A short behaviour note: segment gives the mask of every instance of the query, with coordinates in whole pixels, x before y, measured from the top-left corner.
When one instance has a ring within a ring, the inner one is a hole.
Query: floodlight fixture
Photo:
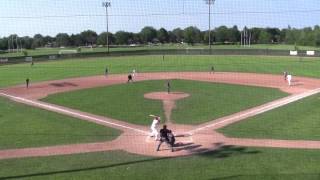
[[[208,12],[209,18],[208,17],[209,21],[208,19],[209,22],[209,33],[208,31],[209,35],[209,47],[211,51],[211,4],[212,6],[215,2],[215,0],[205,0],[206,4],[208,4],[209,9],[208,7],[209,14]]]
[[[106,8],[106,19],[107,33],[107,41],[106,39],[107,43],[106,41],[107,45],[107,51],[109,54],[109,24],[108,20],[109,22],[108,17],[108,7],[111,7],[111,2],[105,1],[107,2],[103,2],[102,5],[102,6]]]

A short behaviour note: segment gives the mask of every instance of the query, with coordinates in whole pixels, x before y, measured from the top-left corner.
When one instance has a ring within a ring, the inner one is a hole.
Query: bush
[[[24,50],[23,53],[24,56],[28,56],[28,51]]]

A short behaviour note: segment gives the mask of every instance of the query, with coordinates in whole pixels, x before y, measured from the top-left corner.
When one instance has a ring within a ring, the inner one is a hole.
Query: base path
[[[123,121],[96,115],[69,108],[42,102],[38,100],[52,94],[81,89],[125,83],[127,82],[127,75],[117,75],[85,77],[34,83],[28,89],[23,85],[6,88],[0,91],[0,96],[5,97],[17,102],[59,113],[121,130],[122,134],[115,140],[108,142],[80,144],[33,148],[16,149],[6,150],[0,150],[0,159],[26,157],[45,156],[93,152],[113,150],[122,150],[133,153],[151,156],[179,156],[210,151],[217,149],[224,145],[250,146],[261,147],[305,148],[320,149],[320,141],[295,141],[264,139],[260,140],[252,139],[228,138],[217,132],[215,130],[230,124],[273,109],[315,94],[320,92],[320,80],[316,79],[300,77],[293,77],[293,82],[291,87],[284,80],[282,75],[219,72],[212,74],[205,72],[170,72],[168,73],[139,73],[133,81],[179,79],[235,84],[277,88],[292,95],[256,107],[221,118],[212,121],[207,123],[195,126],[187,125],[180,125],[169,122],[170,126],[177,136],[177,144],[174,152],[169,151],[169,148],[163,145],[161,151],[155,151],[157,143],[153,139],[148,137],[149,127],[131,124]],[[166,95],[161,92],[154,92],[156,93],[146,95],[146,98],[156,98],[163,101],[166,116],[170,121],[171,111],[175,106],[175,101],[180,98],[187,98],[188,95],[181,92]]]

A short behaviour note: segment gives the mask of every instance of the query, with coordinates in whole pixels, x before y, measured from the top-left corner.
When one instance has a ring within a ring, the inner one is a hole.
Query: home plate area
[[[175,136],[176,142],[174,143],[178,146],[182,144],[191,143],[193,143],[193,139],[192,135],[186,134],[178,134],[176,135]],[[151,143],[158,142],[158,140],[156,141],[154,137],[146,136],[145,142],[147,143]]]

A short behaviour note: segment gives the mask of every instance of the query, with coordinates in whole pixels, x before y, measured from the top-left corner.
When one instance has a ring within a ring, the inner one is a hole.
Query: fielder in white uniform
[[[132,71],[132,76],[135,77],[136,75],[136,70],[134,68]]]
[[[156,141],[158,138],[158,133],[157,128],[156,130],[158,123],[159,125],[160,119],[160,117],[156,117],[158,116],[154,117],[153,122],[152,120],[151,128],[150,126],[151,132],[150,137],[154,137]]]
[[[292,75],[288,74],[290,75],[287,75],[287,77],[288,85],[291,86]]]

